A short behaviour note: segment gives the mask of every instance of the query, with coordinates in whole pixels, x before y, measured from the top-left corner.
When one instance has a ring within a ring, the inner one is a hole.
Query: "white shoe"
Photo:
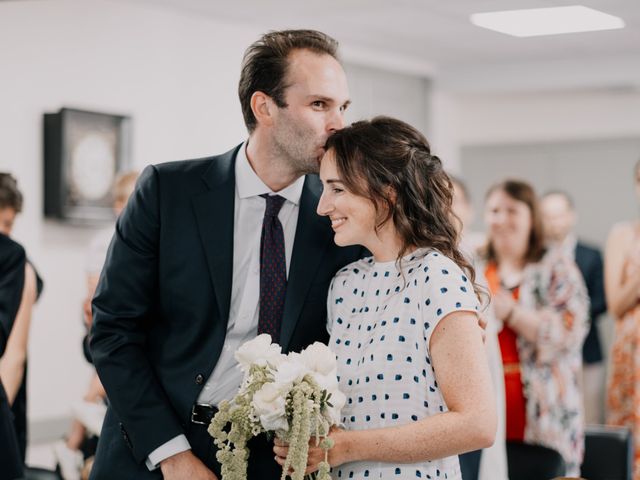
[[[82,453],[79,451],[70,449],[62,439],[53,444],[54,455],[57,461],[63,480],[81,480],[81,471],[84,461]]]
[[[71,407],[73,416],[81,423],[85,426],[88,431],[94,435],[99,436],[101,431],[107,408],[103,403],[98,403],[83,401],[74,403]]]

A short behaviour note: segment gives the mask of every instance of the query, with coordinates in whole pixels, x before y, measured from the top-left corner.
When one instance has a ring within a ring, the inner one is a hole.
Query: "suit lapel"
[[[327,219],[316,214],[316,210],[321,192],[320,182],[316,176],[308,175],[305,180],[304,188],[301,197],[298,220],[289,272],[284,310],[281,328],[280,344],[286,352],[298,321],[307,293],[324,254],[332,238],[332,234],[327,224]]]
[[[226,323],[228,321],[231,296],[233,261],[233,245],[235,194],[235,159],[239,146],[235,149],[213,160],[202,178],[207,188],[204,192],[194,195],[192,202],[211,280],[219,309],[220,318]]]

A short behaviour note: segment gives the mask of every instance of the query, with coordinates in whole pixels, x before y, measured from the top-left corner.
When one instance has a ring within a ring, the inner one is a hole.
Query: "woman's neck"
[[[394,227],[388,224],[392,221],[389,220],[377,233],[371,240],[368,245],[364,245],[373,255],[376,262],[387,262],[396,260],[400,254],[404,246],[404,242]],[[415,246],[409,246],[404,253],[407,254],[415,250]]]
[[[502,283],[508,288],[520,285],[525,264],[525,260],[520,256],[497,255],[497,262],[499,274]]]

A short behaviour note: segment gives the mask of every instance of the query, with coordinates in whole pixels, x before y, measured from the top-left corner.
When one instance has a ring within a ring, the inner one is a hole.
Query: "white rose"
[[[320,389],[325,390],[329,392],[334,392],[332,391],[338,390],[338,382],[335,373],[331,373],[327,375],[323,375],[316,373],[311,373],[311,375],[314,380],[318,385]]]
[[[322,375],[327,375],[335,371],[337,367],[336,356],[324,343],[316,342],[311,345],[301,352],[301,359],[304,363],[311,371],[316,372]]]
[[[285,409],[285,396],[286,392],[282,392],[274,383],[268,383],[263,385],[261,389],[254,394],[252,402],[252,406],[264,429],[273,431],[278,430],[288,430],[288,426]]]
[[[281,361],[281,347],[277,344],[272,343],[270,335],[266,334],[260,334],[256,338],[242,344],[234,355],[244,373],[248,372],[252,364],[263,366],[267,364],[275,365]]]
[[[299,361],[295,354],[292,359],[290,356],[280,363],[274,375],[274,383],[277,384],[279,389],[288,391],[295,382],[300,382],[309,371],[305,364]]]

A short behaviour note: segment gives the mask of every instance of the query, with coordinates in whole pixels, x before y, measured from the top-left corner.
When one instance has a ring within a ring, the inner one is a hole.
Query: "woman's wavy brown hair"
[[[402,121],[389,117],[379,116],[367,121],[359,121],[331,135],[325,145],[326,151],[333,151],[338,172],[345,187],[354,194],[371,200],[375,207],[377,218],[381,218],[376,227],[376,232],[391,219],[402,240],[402,246],[397,259],[398,263],[411,247],[421,247],[434,248],[450,258],[464,270],[472,281],[477,294],[480,290],[475,283],[475,271],[457,247],[458,241],[452,209],[453,186],[438,157],[432,154],[428,140],[413,127]]]

